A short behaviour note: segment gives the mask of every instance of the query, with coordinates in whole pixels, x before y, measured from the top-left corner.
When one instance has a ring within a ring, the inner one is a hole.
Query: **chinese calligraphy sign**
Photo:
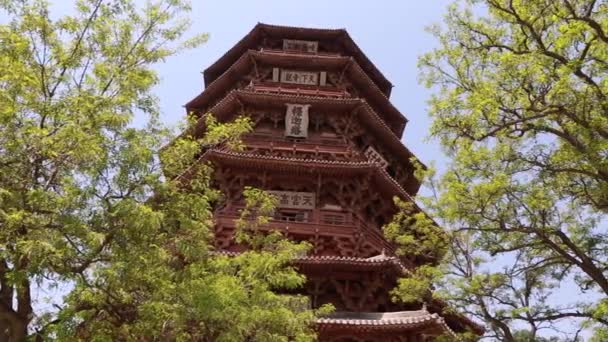
[[[318,85],[318,73],[314,72],[310,72],[287,70],[281,70],[281,77],[280,81],[283,83],[299,84],[306,85]]]
[[[287,108],[285,120],[285,136],[292,137],[299,137],[306,138],[308,135],[308,131],[309,117],[308,113],[310,105],[306,104],[286,104]]]
[[[267,192],[276,197],[278,201],[277,206],[279,208],[304,209],[315,209],[315,194],[308,192],[277,191],[269,191]]]
[[[317,53],[318,49],[318,42],[314,41],[295,40],[283,39],[283,50],[290,50],[303,52],[310,53]]]

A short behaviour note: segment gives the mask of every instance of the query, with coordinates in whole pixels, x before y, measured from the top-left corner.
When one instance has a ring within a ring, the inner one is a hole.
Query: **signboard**
[[[368,159],[371,162],[379,164],[382,168],[386,168],[387,165],[388,167],[388,162],[382,157],[380,153],[376,151],[373,147],[369,146],[365,151],[364,154]]]
[[[319,42],[315,41],[295,40],[283,39],[283,50],[292,50],[304,52],[309,53],[317,53],[318,49],[318,43]]]
[[[318,73],[314,72],[297,71],[289,70],[281,70],[281,76],[280,81],[283,83],[299,84],[306,85],[318,85]]]
[[[310,192],[303,192],[281,191],[269,191],[267,192],[274,196],[278,199],[277,207],[280,208],[303,209],[315,209],[315,194]]]
[[[306,138],[307,134],[309,121],[308,110],[311,105],[305,104],[286,104],[287,108],[285,120],[285,136],[290,137],[297,137]]]

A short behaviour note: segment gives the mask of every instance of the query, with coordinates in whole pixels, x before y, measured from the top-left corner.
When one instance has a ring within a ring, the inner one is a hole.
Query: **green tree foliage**
[[[444,231],[412,202],[408,202],[395,198],[395,203],[398,211],[390,222],[383,227],[383,231],[386,238],[394,242],[398,246],[397,254],[413,260],[419,266],[404,277],[399,279],[397,288],[393,289],[393,295],[396,300],[406,303],[423,302],[429,299],[431,295],[430,291],[434,283],[441,278],[442,270],[438,266],[445,256],[449,243],[449,235]]]
[[[598,341],[608,340],[608,233],[606,226],[608,203],[608,6],[605,1],[585,0],[472,0],[455,2],[449,9],[443,26],[430,28],[439,41],[439,47],[420,58],[423,80],[436,91],[430,102],[430,112],[433,118],[432,135],[439,138],[453,160],[449,169],[438,184],[439,200],[433,204],[433,211],[454,229],[450,275],[446,293],[462,308],[488,323],[489,334],[501,340],[518,341],[523,332],[516,332],[525,326],[526,340],[538,340],[539,331],[578,323],[580,327],[593,330]],[[577,339],[576,326],[567,340]]]
[[[0,1],[0,7],[10,20],[0,26],[0,341],[46,340],[126,341],[139,340],[281,341],[314,339],[309,325],[314,313],[304,309],[302,298],[276,295],[271,289],[299,287],[305,279],[288,266],[289,260],[303,252],[307,246],[289,244],[275,235],[256,244],[256,249],[235,257],[218,255],[210,246],[213,223],[213,207],[222,195],[210,187],[211,169],[207,164],[191,165],[203,148],[220,144],[238,148],[238,136],[252,128],[245,117],[223,125],[206,116],[207,134],[199,140],[183,137],[174,141],[172,133],[158,122],[158,102],[150,89],[159,81],[153,65],[186,48],[196,47],[206,39],[204,35],[185,40],[181,39],[188,26],[188,4],[178,0],[152,1],[141,7],[128,0],[79,0],[73,14],[55,18],[44,1]],[[51,288],[59,288],[66,296],[51,309],[36,300]],[[247,194],[249,212],[261,212],[258,204],[268,202],[263,193],[250,190]],[[244,241],[254,241],[253,233],[244,232]],[[135,115],[146,123],[133,126]]]

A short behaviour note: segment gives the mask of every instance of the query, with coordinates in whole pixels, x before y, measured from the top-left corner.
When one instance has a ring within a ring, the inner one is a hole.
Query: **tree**
[[[176,53],[199,45],[207,38],[204,34],[184,41],[189,5],[181,0],[153,1],[141,8],[129,0],[79,0],[74,13],[54,20],[45,1],[0,1],[0,8],[12,19],[0,27],[0,227],[0,341],[35,339],[114,341],[139,340],[253,340],[268,341],[311,340],[314,335],[309,327],[314,313],[303,308],[303,298],[278,295],[272,289],[298,287],[305,279],[287,264],[308,247],[290,243],[275,235],[257,239],[244,218],[242,241],[256,243],[254,250],[235,257],[219,255],[210,247],[213,207],[222,194],[210,187],[212,169],[204,163],[192,164],[203,146],[222,144],[237,149],[240,135],[252,128],[246,117],[223,125],[206,115],[207,134],[199,140],[185,134],[179,139],[158,121],[158,102],[151,89],[159,81],[153,65]],[[248,190],[249,212],[264,213],[271,199],[259,192]],[[66,296],[49,310],[35,300],[43,292],[58,287]],[[134,116],[146,123],[133,125]]]
[[[423,81],[436,92],[430,101],[430,113],[433,118],[432,136],[438,137],[452,159],[449,169],[436,186],[441,195],[432,208],[454,232],[453,256],[448,295],[468,311],[488,323],[494,337],[507,341],[517,341],[516,331],[525,326],[531,340],[538,339],[540,331],[580,323],[565,339],[574,341],[582,328],[593,328],[597,340],[608,340],[608,232],[606,228],[608,205],[608,91],[608,5],[605,1],[587,0],[471,0],[453,4],[446,15],[444,27],[437,26],[430,29],[439,41],[439,47],[420,58]]]

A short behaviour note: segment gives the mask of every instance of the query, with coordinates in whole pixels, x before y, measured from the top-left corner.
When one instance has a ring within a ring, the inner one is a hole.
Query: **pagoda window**
[[[273,68],[272,71],[272,81],[275,82],[279,82],[280,73],[280,69],[278,68]]]
[[[322,216],[322,223],[332,225],[344,225],[346,222],[346,215],[343,213],[337,212],[334,212],[330,213],[324,213]]]
[[[303,211],[284,209],[276,209],[275,212],[274,218],[279,221],[296,222],[305,222],[309,221],[310,213],[307,211]]]

